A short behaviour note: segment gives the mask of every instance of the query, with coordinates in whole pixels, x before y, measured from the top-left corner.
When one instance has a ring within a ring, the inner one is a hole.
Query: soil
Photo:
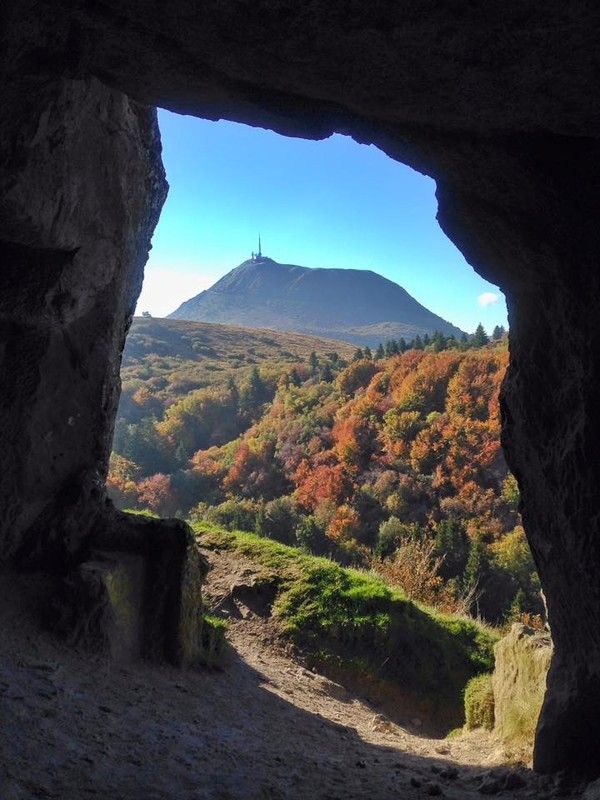
[[[490,734],[480,731],[449,740],[434,739],[418,733],[419,721],[413,719],[410,728],[399,726],[381,713],[374,698],[367,700],[303,666],[302,656],[286,643],[269,614],[269,597],[251,597],[255,573],[251,564],[230,553],[208,552],[212,567],[205,595],[217,613],[230,618],[228,651],[222,669],[185,671],[141,662],[119,665],[69,646],[40,629],[34,597],[39,597],[41,584],[30,576],[0,575],[0,800],[31,800],[35,798],[125,800],[367,800],[440,796],[465,800],[493,792],[502,797],[549,797],[565,788],[551,779],[538,778],[526,769],[504,767],[502,749]]]

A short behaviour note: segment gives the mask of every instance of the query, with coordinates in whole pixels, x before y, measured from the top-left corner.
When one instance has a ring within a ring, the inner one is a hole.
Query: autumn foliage
[[[474,348],[452,347],[438,351],[434,345],[372,360],[361,357],[349,364],[312,355],[308,363],[282,367],[266,385],[257,370],[240,392],[235,385],[191,391],[167,409],[162,419],[145,428],[150,454],[163,453],[150,470],[125,453],[115,458],[108,481],[115,498],[159,511],[240,522],[266,535],[292,540],[345,562],[372,566],[401,583],[420,600],[426,594],[448,608],[464,604],[466,610],[496,620],[538,613],[537,580],[518,514],[518,488],[505,463],[500,444],[499,389],[509,360],[506,345],[501,342]],[[133,401],[148,404],[148,396],[139,389]]]

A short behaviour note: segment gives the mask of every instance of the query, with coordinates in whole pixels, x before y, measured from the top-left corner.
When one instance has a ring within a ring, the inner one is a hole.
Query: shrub
[[[325,534],[324,526],[319,523],[315,516],[311,515],[302,518],[298,524],[295,533],[298,545],[303,549],[311,553],[318,555],[323,555],[328,551],[330,543]]]
[[[256,527],[256,517],[258,512],[259,506],[256,502],[250,500],[240,499],[230,499],[216,506],[208,508],[204,516],[204,521],[221,526],[229,530],[236,530],[253,531]]]
[[[384,521],[380,526],[374,553],[379,558],[385,558],[391,556],[396,549],[404,532],[404,526],[400,519],[395,516],[391,516],[388,520]]]
[[[440,604],[443,593],[442,579],[438,573],[443,559],[434,555],[435,541],[411,537],[403,536],[397,548],[392,557],[378,561],[374,563],[375,568],[391,585],[400,587],[410,599],[427,603],[435,606]]]
[[[298,519],[298,515],[294,500],[290,497],[284,496],[271,501],[265,504],[264,509],[264,514],[261,515],[260,524],[260,530],[258,527],[258,518],[256,532],[260,534],[277,540],[285,544],[295,544],[296,540],[295,532]]]
[[[374,550],[376,556],[380,558],[386,558],[392,555],[403,540],[423,539],[421,527],[413,523],[404,523],[397,517],[393,515],[380,525],[376,544]]]
[[[466,727],[469,731],[475,728],[483,728],[487,730],[492,730],[494,726],[494,698],[492,686],[492,674],[482,674],[471,679],[465,688],[464,697]]]

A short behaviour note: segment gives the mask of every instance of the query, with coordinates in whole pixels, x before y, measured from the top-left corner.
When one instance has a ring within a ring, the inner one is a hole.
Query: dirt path
[[[274,626],[237,601],[230,629],[231,651],[224,671],[181,671],[138,663],[123,668],[69,649],[39,630],[27,607],[28,587],[14,578],[0,578],[0,800],[31,800],[35,798],[128,800],[370,800],[439,796],[467,800],[480,796],[481,774],[489,786],[504,771],[490,768],[498,763],[498,750],[491,738],[481,734],[450,742],[423,738],[378,717],[376,710],[327,679],[301,667],[282,644]],[[251,578],[248,565],[225,554],[210,554],[214,567],[207,591],[223,610],[232,585]],[[551,797],[554,784],[523,773],[526,784],[501,793],[502,797]]]

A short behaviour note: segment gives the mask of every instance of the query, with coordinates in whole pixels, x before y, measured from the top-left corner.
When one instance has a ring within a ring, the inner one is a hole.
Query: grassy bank
[[[453,727],[463,722],[463,691],[470,677],[493,668],[494,635],[487,629],[470,620],[444,615],[408,600],[400,590],[391,588],[375,575],[343,567],[330,560],[309,555],[299,550],[253,534],[227,531],[202,523],[195,525],[202,546],[209,549],[230,549],[243,554],[264,570],[266,579],[272,578],[278,587],[273,611],[284,631],[332,675],[352,674],[364,681],[378,682],[415,701],[414,707],[424,707],[440,726]]]

